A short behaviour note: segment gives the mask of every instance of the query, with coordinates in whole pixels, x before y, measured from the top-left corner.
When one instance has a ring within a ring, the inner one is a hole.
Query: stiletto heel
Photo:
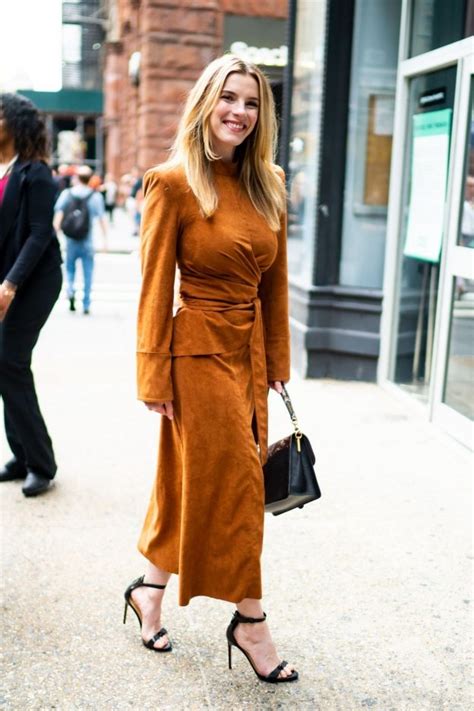
[[[232,668],[232,648],[231,644],[228,643],[228,664],[230,671]]]
[[[144,575],[135,580],[129,585],[124,594],[125,601],[125,605],[123,622],[125,625],[128,606],[132,609],[137,617],[140,625],[140,630],[142,627],[142,620],[139,610],[135,607],[131,595],[134,590],[140,587],[148,587],[162,590],[166,588],[166,585],[149,584],[144,582]],[[153,651],[163,653],[172,651],[172,646],[170,641],[166,646],[158,648],[154,646],[157,640],[169,633],[167,631],[163,626],[150,640],[146,641],[142,638],[142,642],[145,647]]]
[[[293,671],[288,677],[279,677],[280,673],[288,663],[283,661],[271,672],[267,676],[263,675],[258,672],[252,659],[249,653],[239,645],[235,638],[234,632],[238,624],[244,623],[248,623],[252,624],[266,621],[266,615],[264,612],[262,618],[255,618],[245,617],[236,611],[226,632],[228,644],[229,662],[229,669],[231,669],[231,650],[232,646],[236,647],[244,654],[258,678],[263,681],[270,683],[281,683],[294,681],[298,679],[298,671]]]

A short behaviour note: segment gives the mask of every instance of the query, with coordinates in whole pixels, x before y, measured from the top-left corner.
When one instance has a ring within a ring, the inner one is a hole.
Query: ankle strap
[[[143,581],[142,586],[151,588],[160,589],[165,589],[166,587],[166,585],[153,584],[145,583]]]
[[[164,585],[145,583],[144,580],[144,575],[135,580],[129,588],[134,589],[140,587],[146,587],[158,589],[164,589],[166,588],[166,584]]]
[[[237,623],[257,623],[264,622],[266,619],[266,614],[264,611],[263,616],[264,617],[258,618],[253,618],[242,615],[237,609],[234,614],[234,617]]]

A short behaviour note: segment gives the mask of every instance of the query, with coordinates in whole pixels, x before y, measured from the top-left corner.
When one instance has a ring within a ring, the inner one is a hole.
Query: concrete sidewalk
[[[135,546],[154,474],[158,419],[134,399],[134,303],[95,303],[92,318],[68,314],[64,303],[59,303],[37,349],[35,370],[42,404],[54,440],[60,466],[55,489],[40,499],[25,500],[17,483],[1,484],[4,659],[2,709],[183,709],[248,710],[285,709],[350,711],[369,707],[386,711],[463,710],[473,708],[469,686],[472,607],[470,588],[471,462],[468,452],[420,418],[417,412],[374,385],[292,379],[290,390],[301,424],[315,445],[322,500],[280,517],[267,516],[264,561],[265,608],[282,656],[296,664],[302,677],[295,685],[271,686],[258,681],[244,658],[236,652],[234,669],[228,672],[225,632],[233,608],[230,604],[198,597],[186,608],[177,607],[175,579],[168,588],[164,618],[175,648],[171,655],[152,654],[141,645],[137,621],[130,616],[126,627],[122,626],[123,589],[143,568]],[[271,394],[271,440],[289,432],[289,419],[277,395]]]

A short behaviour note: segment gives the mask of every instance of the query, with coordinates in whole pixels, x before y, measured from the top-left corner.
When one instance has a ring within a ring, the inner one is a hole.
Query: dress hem
[[[243,599],[251,599],[262,600],[262,592],[260,587],[258,595],[253,594],[253,590],[248,593],[250,594],[234,595],[230,595],[225,597],[206,591],[202,591],[196,592],[191,595],[184,597],[179,592],[178,599],[178,605],[182,607],[188,606],[191,600],[196,597],[206,597],[234,604],[240,603]],[[179,577],[179,569],[174,566],[160,564],[155,555],[154,560],[153,560],[138,547],[140,554],[153,565],[168,573]]]

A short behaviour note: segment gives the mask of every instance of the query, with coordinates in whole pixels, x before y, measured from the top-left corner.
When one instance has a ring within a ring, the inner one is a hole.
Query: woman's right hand
[[[3,282],[0,286],[0,322],[3,321],[10,306],[15,295],[16,288],[9,282]]]
[[[169,420],[173,420],[173,405],[172,401],[166,401],[164,402],[144,402],[145,406],[150,410],[158,413],[164,416],[168,417]]]

